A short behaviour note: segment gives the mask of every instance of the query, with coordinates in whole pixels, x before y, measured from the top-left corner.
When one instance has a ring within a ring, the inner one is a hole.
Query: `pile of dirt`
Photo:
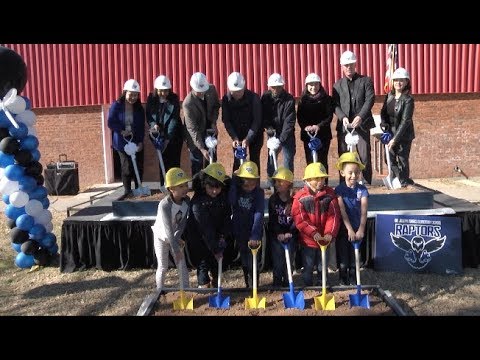
[[[216,296],[216,293],[207,293],[185,292],[185,298],[189,299],[193,298],[193,310],[173,310],[173,301],[178,300],[180,295],[179,292],[169,292],[161,296],[155,306],[153,312],[153,316],[272,316],[396,316],[395,312],[385,303],[378,297],[363,290],[362,294],[368,294],[370,308],[357,307],[350,307],[349,294],[356,294],[356,290],[347,290],[337,291],[327,294],[334,296],[335,310],[315,310],[314,303],[314,297],[321,296],[321,291],[309,290],[303,291],[305,302],[305,306],[304,310],[292,308],[285,309],[283,298],[284,291],[258,291],[258,299],[265,298],[266,302],[265,309],[245,309],[245,299],[252,297],[252,292],[246,292],[242,291],[230,292],[226,289],[222,292],[222,297],[230,297],[230,307],[225,309],[209,307],[209,296]]]

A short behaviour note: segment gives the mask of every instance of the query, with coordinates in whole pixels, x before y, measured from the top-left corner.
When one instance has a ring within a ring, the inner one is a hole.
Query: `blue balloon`
[[[0,127],[6,128],[8,129],[12,124],[3,110],[1,110],[0,113]]]
[[[26,213],[25,211],[25,207],[16,207],[11,204],[10,204],[6,206],[5,211],[5,215],[9,218],[13,220],[15,220],[21,215]]]
[[[14,155],[12,154],[6,154],[1,151],[0,152],[0,166],[1,168],[5,168],[9,165],[13,165],[15,162]]]
[[[57,253],[59,248],[58,249],[58,244],[55,243],[52,247],[47,248],[47,250],[48,250],[50,254],[55,254]]]
[[[29,230],[29,235],[30,239],[38,240],[44,237],[46,233],[46,230],[44,225],[40,224],[34,224]]]
[[[30,99],[28,97],[24,96],[21,97],[25,100],[26,106],[25,110],[30,110],[32,108]]]
[[[11,195],[7,194],[3,194],[2,197],[3,202],[8,205],[9,203],[10,205],[9,196]]]
[[[25,138],[28,134],[28,128],[24,123],[20,122],[18,124],[19,127],[17,129],[12,123],[8,129],[9,133],[13,138],[17,139],[21,139]]]
[[[32,216],[25,213],[17,217],[16,222],[16,226],[22,230],[26,231],[30,231],[30,230],[33,226],[35,223],[35,221],[33,217]]]
[[[39,142],[36,136],[31,135],[27,135],[26,137],[20,140],[20,149],[33,150],[37,149],[39,144]]]
[[[22,252],[19,252],[16,257],[15,260],[15,265],[18,267],[23,269],[32,267],[35,263],[34,258],[32,255],[27,255]]]
[[[55,245],[56,243],[56,236],[52,233],[47,233],[40,241],[42,247],[49,248]]]
[[[18,253],[22,252],[21,251],[21,244],[13,243],[12,241],[11,245],[12,249],[16,251]]]
[[[32,190],[29,194],[29,198],[32,199],[36,199],[40,201],[41,201],[41,199],[48,196],[48,191],[45,186],[38,186]]]
[[[5,169],[4,174],[9,180],[14,181],[19,181],[23,176],[25,171],[25,167],[15,164],[11,165],[8,165]]]
[[[39,150],[37,149],[33,149],[35,150],[31,150],[32,155],[33,159],[33,161],[39,161],[40,157],[41,159],[41,154]]]
[[[30,176],[26,175],[23,175],[18,181],[20,190],[25,192],[28,193],[32,192],[37,186],[37,182],[36,179]]]
[[[48,209],[49,205],[50,205],[50,201],[49,201],[48,197],[44,197],[46,198],[40,199],[39,200],[42,204],[44,209]]]

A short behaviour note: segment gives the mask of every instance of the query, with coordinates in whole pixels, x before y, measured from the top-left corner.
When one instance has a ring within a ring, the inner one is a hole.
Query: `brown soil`
[[[314,297],[321,296],[321,291],[309,290],[303,291],[305,299],[305,309],[303,310],[290,308],[286,309],[284,305],[283,296],[284,291],[258,291],[258,297],[259,301],[262,297],[266,297],[266,304],[265,309],[245,309],[245,299],[252,297],[252,292],[230,292],[227,290],[222,291],[222,297],[230,297],[230,308],[224,309],[209,307],[209,296],[216,296],[216,293],[207,293],[185,292],[185,299],[193,298],[193,310],[173,310],[173,301],[179,299],[179,292],[169,292],[165,295],[161,296],[154,309],[153,316],[176,316],[180,315],[193,316],[395,316],[394,311],[378,297],[365,291],[361,294],[368,294],[368,298],[370,303],[370,308],[356,307],[350,308],[349,299],[349,294],[355,294],[356,290],[348,290],[336,291],[328,294],[334,296],[335,310],[330,311],[322,310],[315,310],[314,305]]]

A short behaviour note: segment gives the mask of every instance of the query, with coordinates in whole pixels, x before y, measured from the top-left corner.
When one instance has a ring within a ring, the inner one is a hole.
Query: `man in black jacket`
[[[366,183],[371,184],[372,178],[371,150],[370,139],[370,129],[375,127],[373,116],[371,110],[374,104],[375,95],[373,83],[371,78],[366,76],[361,75],[356,72],[356,57],[354,53],[350,51],[346,51],[341,55],[340,62],[344,76],[334,84],[332,93],[335,105],[335,113],[337,117],[337,128],[338,152],[339,156],[349,150],[345,140],[346,135],[350,132],[358,135],[357,151],[365,168],[362,173]],[[355,128],[355,132],[351,131]]]

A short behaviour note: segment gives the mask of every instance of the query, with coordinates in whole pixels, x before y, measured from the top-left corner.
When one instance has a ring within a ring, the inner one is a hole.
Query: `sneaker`
[[[208,284],[198,285],[198,288],[210,288],[211,287],[210,283],[206,283]]]

